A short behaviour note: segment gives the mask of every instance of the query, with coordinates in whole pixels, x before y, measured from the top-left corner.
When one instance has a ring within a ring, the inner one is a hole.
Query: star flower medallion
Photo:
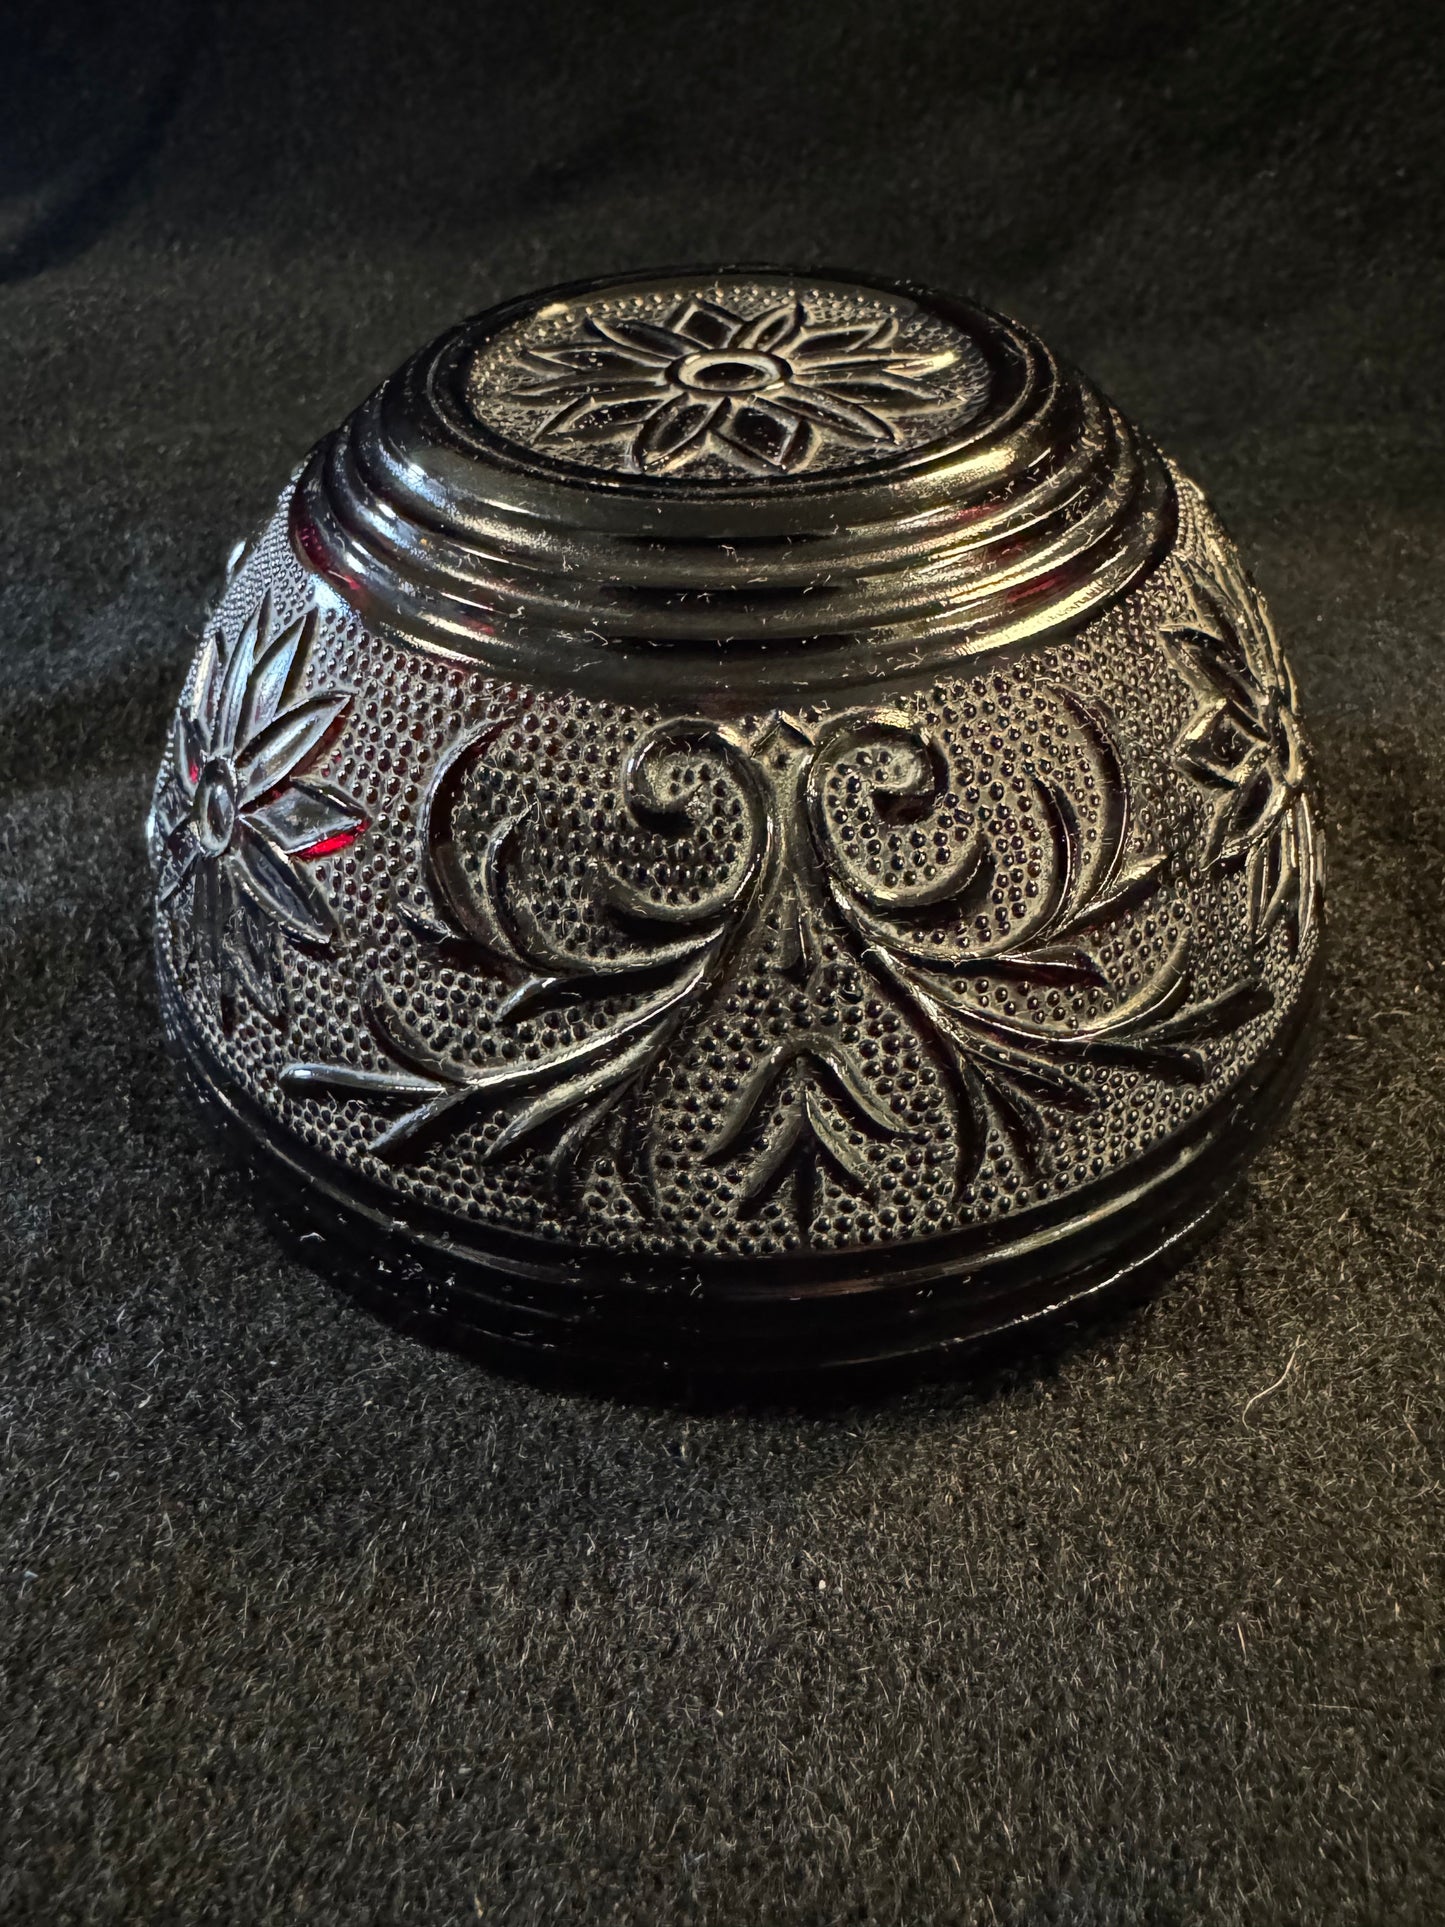
[[[224,1015],[229,1013],[238,984],[272,1017],[280,1012],[273,942],[278,929],[303,942],[328,944],[335,927],[330,905],[304,865],[349,846],[368,826],[367,817],[339,792],[300,775],[332,735],[352,701],[351,691],[331,690],[297,698],[293,686],[306,663],[317,626],[314,611],[272,634],[270,599],[265,596],[229,647],[219,634],[207,638],[192,681],[192,695],[174,719],[170,778],[162,784],[150,822],[150,847],[159,872],[159,901],[169,912],[183,966],[198,956],[215,983]]]
[[[898,318],[889,314],[850,321],[811,318],[803,299],[793,297],[750,318],[714,301],[687,296],[660,319],[587,311],[575,339],[521,349],[517,359],[521,373],[507,398],[526,404],[556,405],[537,432],[538,445],[618,443],[625,467],[644,474],[672,473],[708,455],[729,469],[766,477],[801,471],[829,444],[882,451],[900,443],[903,422],[957,405],[958,397],[939,388],[935,379],[959,359],[947,346],[923,351],[900,342]]]
[[[1257,942],[1282,920],[1296,947],[1307,938],[1314,919],[1319,855],[1308,788],[1308,759],[1298,720],[1296,687],[1264,600],[1230,550],[1206,532],[1200,557],[1182,562],[1188,613],[1163,627],[1164,646],[1194,697],[1194,710],[1174,745],[1178,764],[1210,798],[1205,853],[1210,865],[1228,868],[1244,863],[1248,873],[1248,925]]]

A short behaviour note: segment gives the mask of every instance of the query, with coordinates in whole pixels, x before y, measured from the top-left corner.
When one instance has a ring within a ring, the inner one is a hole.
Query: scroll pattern
[[[765,948],[770,972],[805,985],[827,954],[844,957],[922,1036],[952,1105],[956,1187],[977,1176],[991,1138],[1003,1137],[1026,1174],[1047,1168],[1054,1118],[1098,1109],[1100,1073],[1119,1066],[1177,1083],[1201,1082],[1209,1070],[1205,1045],[1269,1010],[1270,990],[1254,970],[1219,995],[1195,995],[1186,927],[1141,980],[1115,996],[1091,941],[1168,898],[1175,881],[1163,851],[1137,848],[1130,786],[1112,716],[1075,692],[1051,691],[1089,764],[1089,823],[1061,779],[1031,768],[1018,775],[1020,817],[1031,825],[1033,878],[1017,915],[989,922],[1004,859],[977,812],[960,811],[944,743],[908,712],[874,708],[818,717],[778,712],[752,731],[690,717],[656,723],[630,746],[620,772],[621,819],[664,853],[642,879],[599,841],[586,886],[589,915],[615,941],[580,946],[562,925],[555,896],[535,884],[546,829],[535,797],[495,816],[480,845],[460,826],[470,783],[488,764],[500,725],[464,744],[440,773],[425,813],[424,875],[433,912],[408,914],[424,954],[507,980],[485,1061],[434,1031],[394,990],[373,982],[365,1009],[381,1065],[300,1061],[284,1068],[281,1085],[293,1098],[358,1099],[385,1119],[368,1146],[380,1160],[406,1161],[467,1125],[487,1125],[486,1160],[540,1152],[559,1204],[577,1192],[604,1141],[645,1209],[657,1205],[650,1136],[657,1080],[744,962]],[[864,1192],[873,1180],[867,1145],[906,1137],[908,1128],[841,1034],[795,1026],[756,1051],[748,1074],[729,1079],[702,1154],[703,1163],[735,1162],[745,1147],[744,1200],[755,1210],[791,1181],[797,1230],[806,1239],[818,1177]],[[570,1035],[548,1046],[506,1047],[508,1026],[551,1012],[570,1016]],[[1027,994],[1042,986],[1089,996],[1090,1017],[1032,1017]],[[726,827],[726,859],[698,869],[697,851],[716,852]]]

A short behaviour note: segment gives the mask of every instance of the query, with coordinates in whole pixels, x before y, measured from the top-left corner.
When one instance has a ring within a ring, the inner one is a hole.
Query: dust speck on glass
[[[467,379],[468,404],[482,425],[521,446],[604,472],[728,483],[885,463],[956,434],[979,415],[988,400],[989,372],[980,347],[958,328],[899,294],[760,279],[711,283],[694,291],[624,289],[555,302],[503,329],[474,355]]]

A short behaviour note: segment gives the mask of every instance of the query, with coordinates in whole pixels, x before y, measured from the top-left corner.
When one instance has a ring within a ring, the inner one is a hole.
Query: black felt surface
[[[124,37],[79,6],[33,7],[4,27],[3,584],[0,588],[0,1036],[5,1172],[0,1918],[8,1922],[1150,1923],[1437,1922],[1445,1905],[1440,1518],[1445,669],[1442,665],[1441,85],[1430,8],[478,4],[465,9],[200,9],[158,0]],[[139,823],[171,702],[222,559],[306,446],[409,350],[460,314],[542,282],[650,263],[727,257],[844,264],[961,287],[1018,313],[1101,379],[1209,488],[1270,594],[1304,684],[1332,819],[1334,974],[1322,1051],[1295,1120],[1224,1235],[1148,1310],[1047,1365],[830,1416],[679,1416],[526,1389],[390,1335],[276,1251],[181,1111],[157,1037]]]

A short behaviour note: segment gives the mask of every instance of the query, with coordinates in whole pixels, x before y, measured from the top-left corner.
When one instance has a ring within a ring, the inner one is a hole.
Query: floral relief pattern
[[[908,713],[869,709],[819,717],[778,712],[751,730],[686,718],[657,724],[630,747],[620,777],[629,820],[667,840],[675,856],[651,867],[646,890],[598,851],[590,872],[601,917],[628,938],[608,957],[580,955],[534,880],[541,827],[531,801],[495,816],[477,861],[457,825],[469,774],[485,764],[496,728],[462,745],[433,790],[424,869],[436,916],[410,914],[424,953],[509,979],[496,1025],[591,1007],[601,1018],[547,1052],[506,1046],[480,1063],[380,983],[372,983],[365,1013],[383,1064],[310,1062],[287,1065],[281,1085],[294,1098],[358,1099],[392,1117],[373,1132],[370,1151],[392,1163],[416,1156],[463,1126],[501,1118],[483,1161],[540,1150],[558,1200],[573,1191],[603,1137],[617,1158],[632,1143],[634,1190],[646,1195],[651,1178],[649,1083],[761,944],[778,991],[802,1002],[841,972],[886,999],[928,1050],[952,1107],[957,1187],[973,1180],[993,1139],[1005,1139],[1022,1170],[1036,1174],[1048,1163],[1049,1114],[1090,1114],[1102,1102],[1098,1075],[1116,1066],[1174,1083],[1199,1083],[1209,1072],[1204,1046],[1270,1009],[1271,993],[1255,974],[1210,997],[1194,994],[1187,927],[1143,977],[1115,994],[1089,940],[1170,894],[1170,866],[1160,851],[1129,852],[1130,789],[1109,714],[1073,693],[1050,691],[1087,760],[1087,785],[1100,804],[1090,829],[1057,779],[1021,774],[1019,814],[1031,827],[1034,874],[1021,914],[983,938],[1009,863],[975,813],[961,812],[943,746]],[[917,1132],[891,1103],[846,1030],[800,1019],[722,1082],[698,1151],[703,1164],[725,1172],[746,1213],[792,1185],[794,1224],[806,1242],[819,1180],[867,1193],[883,1155]],[[1019,1007],[1038,986],[1094,995],[1096,1014],[1066,1024],[1036,1020]],[[729,829],[731,859],[706,888],[688,880],[686,850],[716,847],[720,824]],[[892,864],[863,856],[889,844]]]
[[[197,961],[212,983],[228,1024],[240,989],[273,1018],[284,1009],[274,949],[278,932],[302,943],[327,946],[336,930],[333,913],[308,864],[349,846],[369,826],[365,815],[342,793],[303,774],[333,739],[353,699],[341,689],[298,696],[317,628],[314,610],[275,630],[269,597],[263,597],[229,644],[219,631],[208,635],[174,722],[170,762],[152,810],[148,837],[158,873],[158,902],[173,930],[182,971]]]
[[[662,321],[588,313],[578,340],[527,349],[519,357],[527,375],[512,389],[514,399],[557,406],[537,434],[540,445],[616,441],[624,443],[628,465],[641,473],[672,473],[704,454],[717,455],[731,468],[760,476],[799,471],[826,441],[863,448],[886,448],[898,440],[901,420],[947,407],[950,399],[929,381],[953,363],[957,355],[947,348],[921,353],[898,343],[898,322],[893,316],[850,323],[810,320],[802,300],[792,299],[749,319],[715,302],[689,297]]]
[[[1248,928],[1257,944],[1280,924],[1296,949],[1308,938],[1317,909],[1319,854],[1308,787],[1308,760],[1298,720],[1295,682],[1264,601],[1232,551],[1205,525],[1196,554],[1180,558],[1188,599],[1187,616],[1163,627],[1165,648],[1195,697],[1195,709],[1174,746],[1179,765],[1207,795],[1209,812],[1204,854],[1208,864],[1227,870],[1243,866],[1248,880]]]

